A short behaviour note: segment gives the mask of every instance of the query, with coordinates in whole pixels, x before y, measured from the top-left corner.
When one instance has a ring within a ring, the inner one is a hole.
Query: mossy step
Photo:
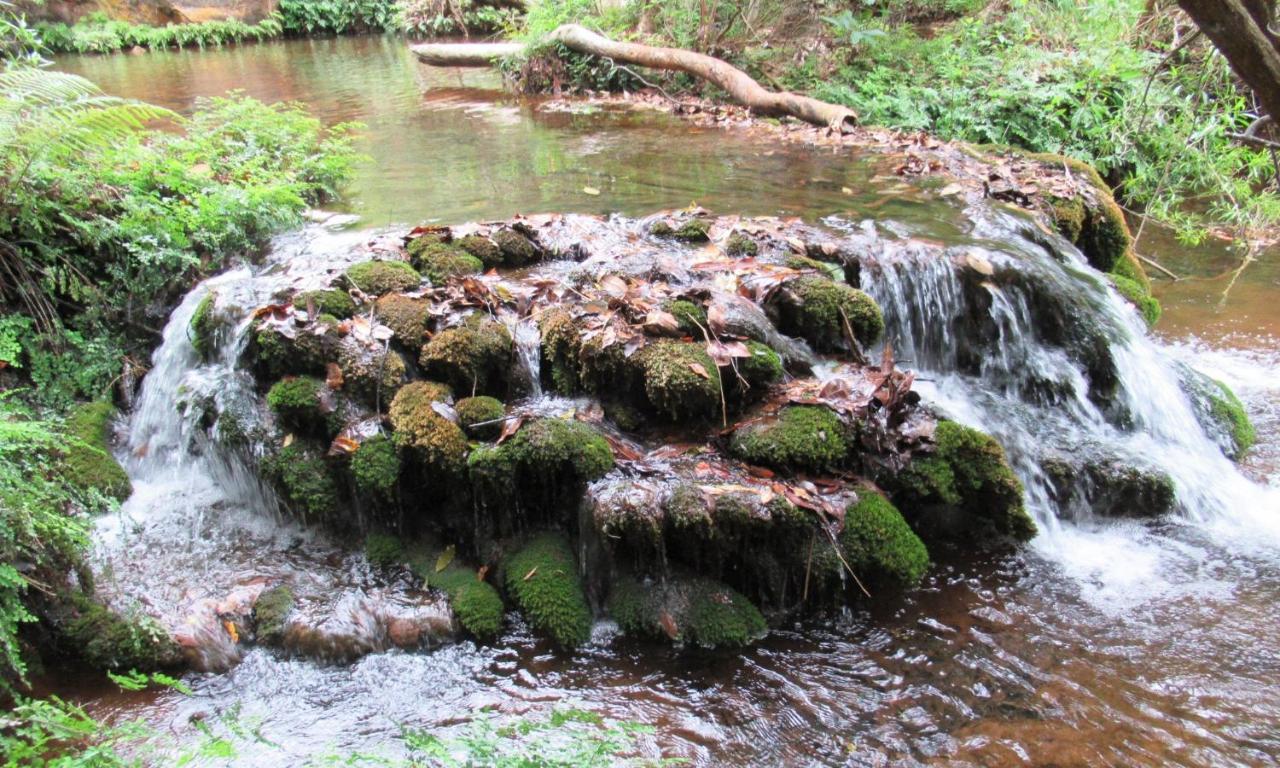
[[[508,593],[534,628],[547,635],[562,647],[572,649],[585,644],[591,637],[592,613],[584,591],[571,544],[563,535],[545,532],[531,539],[504,562],[505,586]]]
[[[766,636],[768,629],[764,616],[748,598],[722,583],[703,577],[670,575],[663,580],[644,583],[632,577],[623,577],[612,583],[608,605],[609,614],[626,634],[709,648],[741,648]]]
[[[96,492],[118,501],[125,501],[133,490],[127,474],[111,452],[108,442],[110,422],[116,411],[113,405],[103,401],[74,406],[64,423],[64,431],[69,440],[61,462],[61,476],[69,484],[83,491]]]
[[[494,586],[483,580],[478,571],[463,564],[453,555],[452,550],[437,550],[419,546],[408,554],[412,570],[424,581],[424,586],[441,590],[449,598],[450,607],[462,628],[478,640],[487,641],[496,637],[502,628],[504,609],[502,597]]]

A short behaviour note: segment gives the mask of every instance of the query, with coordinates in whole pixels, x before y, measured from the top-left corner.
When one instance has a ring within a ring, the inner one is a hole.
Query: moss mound
[[[293,375],[325,375],[327,364],[336,358],[340,337],[334,324],[323,322],[318,318],[313,325],[289,338],[270,325],[262,324],[255,328],[250,353],[255,369],[259,376],[272,379]]]
[[[352,265],[345,273],[347,279],[361,291],[371,296],[377,296],[396,291],[406,291],[417,288],[421,281],[421,276],[411,265],[403,262],[375,260]]]
[[[455,244],[440,242],[428,242],[417,249],[411,248],[413,263],[435,286],[443,284],[453,277],[483,272],[484,266],[482,261]],[[416,243],[423,242],[420,238]]]
[[[847,508],[843,528],[838,538],[844,558],[859,577],[875,581],[888,581],[907,586],[917,584],[929,567],[929,557],[926,547],[906,522],[899,511],[882,495],[875,493],[864,493],[857,502]]]
[[[327,392],[325,383],[315,378],[303,376],[283,379],[272,386],[267,394],[267,404],[286,428],[306,434],[322,436],[330,431],[328,412],[332,410],[325,405],[323,395]]]
[[[295,595],[290,587],[281,585],[265,591],[260,595],[253,608],[255,627],[255,635],[258,642],[265,645],[278,645],[282,643],[288,619],[296,604]]]
[[[1162,308],[1158,300],[1153,297],[1148,289],[1143,287],[1140,283],[1130,278],[1113,273],[1108,275],[1115,287],[1122,296],[1136,307],[1148,326],[1154,326],[1162,314]]]
[[[788,282],[784,290],[779,292],[779,328],[790,335],[803,337],[819,351],[835,351],[845,348],[850,329],[858,344],[869,346],[879,340],[885,328],[881,309],[872,298],[860,290],[824,277],[806,276]]]
[[[61,462],[60,473],[66,482],[80,490],[97,492],[123,502],[132,492],[131,483],[126,472],[113,456],[108,443],[109,423],[116,410],[109,402],[101,401],[75,406],[64,423],[64,431],[69,440]]]
[[[821,406],[790,406],[782,409],[775,420],[750,425],[735,432],[730,442],[730,451],[737,457],[748,462],[784,470],[825,471],[835,469],[844,463],[848,456],[848,429],[835,412]]]
[[[722,405],[720,373],[715,363],[701,344],[669,340],[661,340],[650,344],[633,356],[634,364],[638,365],[643,377],[645,395],[649,404],[655,412],[674,421],[689,419],[698,420],[712,420],[720,415]]]
[[[493,440],[499,436],[503,425],[501,421],[505,415],[505,407],[502,402],[494,398],[485,396],[478,396],[461,400],[455,406],[460,425],[466,434],[474,439],[483,440]]]
[[[501,251],[504,261],[508,266],[519,267],[533,263],[539,258],[538,248],[524,235],[513,229],[501,229],[492,235],[493,241]]]
[[[562,394],[570,395],[579,391],[584,386],[579,374],[580,357],[582,345],[580,334],[571,314],[564,309],[554,309],[543,314],[538,323],[542,341],[541,348],[542,370],[552,389]]]
[[[1217,386],[1217,391],[1209,394],[1211,416],[1226,429],[1235,447],[1234,455],[1238,456],[1248,451],[1256,443],[1256,431],[1249,418],[1243,404],[1229,387],[1221,381],[1213,380],[1213,384]]]
[[[142,615],[126,615],[118,613],[81,594],[71,599],[76,614],[64,628],[64,637],[74,651],[90,666],[98,669],[150,671],[174,667],[181,663],[180,649],[161,625],[152,618]]]
[[[341,502],[336,484],[323,457],[296,441],[262,462],[266,474],[276,482],[291,509],[305,518],[332,521],[337,519],[342,508]]]
[[[405,548],[402,541],[394,535],[382,533],[371,533],[366,537],[364,549],[366,557],[372,565],[383,567],[387,567],[396,565],[402,562],[405,556]]]
[[[542,418],[525,423],[513,437],[500,445],[476,449],[468,459],[471,480],[483,502],[509,506],[518,490],[522,505],[533,506],[541,501],[551,504],[575,494],[587,483],[608,473],[614,466],[613,454],[606,440],[585,423],[556,418]]]
[[[356,489],[363,494],[378,499],[389,499],[394,496],[399,475],[400,461],[394,442],[382,435],[377,435],[363,442],[351,457],[350,467]]]
[[[660,220],[653,223],[649,229],[650,234],[661,237],[667,237],[688,242],[709,242],[710,223],[702,219],[693,217],[674,227],[666,221]]]
[[[427,587],[439,589],[449,598],[452,611],[464,630],[479,640],[491,640],[501,631],[504,611],[504,604],[497,590],[489,583],[481,579],[476,571],[462,566],[452,558],[445,567],[437,571],[436,566],[440,559],[440,552],[422,552],[412,558],[412,566]]]
[[[698,577],[687,578],[672,576],[664,584],[644,585],[629,577],[619,579],[612,585],[607,610],[626,634],[662,639],[709,648],[747,646],[767,633],[767,625],[762,615],[752,602],[736,591],[714,580]]]
[[[203,358],[207,358],[215,349],[218,335],[228,326],[228,319],[217,311],[216,304],[217,295],[215,291],[209,291],[199,303],[189,322],[189,333],[194,349]]]
[[[685,299],[677,299],[665,303],[662,308],[676,318],[681,332],[696,339],[704,339],[704,330],[709,325],[705,309],[692,301]]]
[[[841,266],[833,263],[821,261],[802,255],[791,255],[786,262],[786,266],[792,269],[813,271],[838,283],[844,283],[845,273]]]
[[[296,308],[307,309],[314,305],[316,315],[327,315],[340,320],[352,317],[357,311],[357,304],[346,291],[328,289],[303,292],[295,295],[292,302]]]
[[[785,370],[781,356],[767,345],[754,341],[749,341],[745,343],[750,353],[749,357],[735,359],[736,375],[726,372],[722,374],[730,383],[730,388],[738,399],[753,398],[764,395],[770,385],[782,379]]]
[[[419,364],[428,375],[446,381],[459,393],[474,394],[503,395],[507,386],[513,352],[513,344],[510,334],[502,324],[483,316],[477,315],[469,319],[464,325],[446,330],[433,337],[422,350]]]
[[[397,445],[413,452],[422,459],[427,467],[450,475],[460,473],[464,467],[468,448],[466,438],[459,426],[439,414],[432,406],[437,402],[448,402],[449,388],[432,382],[411,382],[398,392],[389,409],[389,417],[394,430],[393,437]]]
[[[389,294],[378,299],[375,306],[378,321],[390,328],[396,340],[409,349],[416,350],[424,343],[428,330],[430,303],[427,299],[410,297],[402,294]]]
[[[487,237],[480,235],[470,235],[457,240],[456,243],[459,248],[480,261],[485,269],[503,266],[504,261],[502,252],[498,245]]]
[[[408,376],[407,365],[399,353],[380,344],[366,345],[349,336],[341,342],[338,349],[338,365],[343,375],[343,390],[372,406],[378,408],[393,398]]]
[[[970,536],[980,539],[989,533],[1026,541],[1035,535],[1036,529],[1023,504],[1023,487],[1008,465],[1003,450],[993,438],[981,432],[954,422],[944,420],[938,422],[935,437],[937,449],[934,455],[913,460],[892,482],[898,492],[910,503],[947,505],[961,509],[973,523],[982,523],[979,529],[970,529]]]
[[[567,539],[558,534],[546,533],[535,537],[504,562],[506,589],[534,628],[546,634],[562,647],[572,649],[585,644],[590,638],[593,617],[578,573],[572,548]]]
[[[723,252],[727,255],[733,257],[748,257],[757,255],[759,247],[755,240],[743,233],[739,232],[735,232],[728,238],[723,247]]]

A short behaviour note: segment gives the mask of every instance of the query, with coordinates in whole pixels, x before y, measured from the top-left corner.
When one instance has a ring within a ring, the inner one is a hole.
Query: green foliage
[[[396,30],[401,22],[396,0],[281,0],[279,6],[280,24],[287,35],[341,34],[352,32],[387,32]]]
[[[36,25],[35,31],[46,49],[55,53],[112,53],[137,47],[150,50],[189,47],[214,47],[251,41],[255,42],[279,37],[284,30],[281,17],[274,15],[255,24],[249,24],[236,19],[211,20],[206,22],[177,24],[163,26],[137,25],[125,21],[113,20],[99,14],[91,14],[74,25],[52,23]]]
[[[481,0],[397,0],[398,28],[411,35],[425,37],[460,35],[465,31],[472,34],[496,32],[513,27],[519,14],[515,8],[497,8]]]
[[[547,634],[560,646],[571,649],[585,644],[590,638],[592,618],[570,542],[561,535],[548,533],[537,535],[504,562],[506,589],[533,627]]]
[[[370,563],[377,566],[386,567],[396,565],[403,561],[405,553],[405,547],[399,537],[390,534],[380,533],[371,533],[365,539],[365,554]]]
[[[850,9],[845,9],[835,16],[823,17],[823,21],[828,24],[839,41],[855,49],[886,36],[885,30],[868,25],[866,20],[856,15]]]
[[[100,401],[74,407],[63,426],[68,441],[59,470],[65,482],[83,491],[122,501],[130,495],[132,489],[128,476],[111,453],[108,443],[109,423],[116,410],[110,403]]]
[[[323,521],[332,521],[336,518],[341,508],[337,487],[323,457],[296,442],[281,449],[278,453],[263,460],[263,467],[266,474],[276,480],[291,508],[305,518]]]
[[[790,406],[782,410],[775,420],[751,425],[735,432],[729,446],[734,455],[745,461],[784,470],[804,470],[821,471],[834,469],[843,464],[848,455],[848,429],[836,413],[822,406]]]

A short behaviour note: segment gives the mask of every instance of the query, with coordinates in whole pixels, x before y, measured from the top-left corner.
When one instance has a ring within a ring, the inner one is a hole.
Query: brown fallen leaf
[[[660,616],[660,623],[665,634],[672,640],[677,640],[679,637],[679,629],[675,620],[668,611],[663,610]]]
[[[339,436],[333,440],[330,447],[329,454],[333,456],[354,454],[359,449],[360,445],[358,441],[348,437]]]
[[[514,418],[509,419],[504,423],[503,428],[495,444],[500,444],[514,435],[520,429],[524,422],[525,418],[522,414]]]
[[[529,572],[525,574],[522,580],[527,582],[536,574],[538,570],[538,566],[536,566],[529,571]]]
[[[705,379],[710,380],[709,374],[703,365],[699,363],[689,363],[688,366],[694,373]]]
[[[238,632],[233,622],[228,620],[223,622],[223,626],[234,644],[239,642],[239,637]]]
[[[344,377],[341,369],[335,362],[329,362],[326,366],[326,384],[330,389],[335,390],[342,388],[344,381]]]

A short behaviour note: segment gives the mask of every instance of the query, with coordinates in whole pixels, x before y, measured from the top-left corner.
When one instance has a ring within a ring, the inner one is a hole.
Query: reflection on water
[[[100,714],[145,715],[165,732],[189,738],[192,720],[235,708],[283,750],[245,747],[242,764],[277,765],[338,748],[368,748],[396,735],[400,723],[443,729],[488,705],[505,712],[539,711],[557,701],[655,725],[646,752],[691,758],[698,764],[1013,765],[1171,765],[1273,764],[1280,751],[1280,564],[1275,510],[1249,509],[1212,526],[1130,522],[1073,526],[1020,556],[977,561],[943,555],[925,587],[905,599],[887,598],[848,616],[783,628],[747,654],[686,654],[608,637],[572,656],[555,653],[514,622],[503,640],[486,649],[465,643],[426,653],[378,652],[351,664],[323,665],[252,650],[230,673],[188,676],[196,695],[107,695],[100,690],[76,689]],[[698,203],[719,212],[889,219],[907,231],[946,241],[969,229],[959,209],[899,182],[881,161],[776,146],[647,114],[545,112],[500,96],[492,73],[430,70],[414,65],[399,40],[360,38],[62,61],[114,92],[188,110],[195,98],[239,88],[261,98],[302,100],[329,123],[355,119],[368,124],[363,150],[372,158],[349,190],[348,205],[370,225],[491,218],[548,210],[641,213]],[[1280,323],[1274,258],[1246,271],[1225,309],[1215,308],[1227,276],[1157,285],[1168,311],[1161,327],[1176,357],[1235,385],[1257,419],[1262,442],[1245,465],[1256,479],[1280,485],[1280,357],[1275,350]],[[1177,271],[1191,273],[1191,255],[1165,242],[1144,247]],[[1229,253],[1196,258],[1216,274],[1232,267]]]

